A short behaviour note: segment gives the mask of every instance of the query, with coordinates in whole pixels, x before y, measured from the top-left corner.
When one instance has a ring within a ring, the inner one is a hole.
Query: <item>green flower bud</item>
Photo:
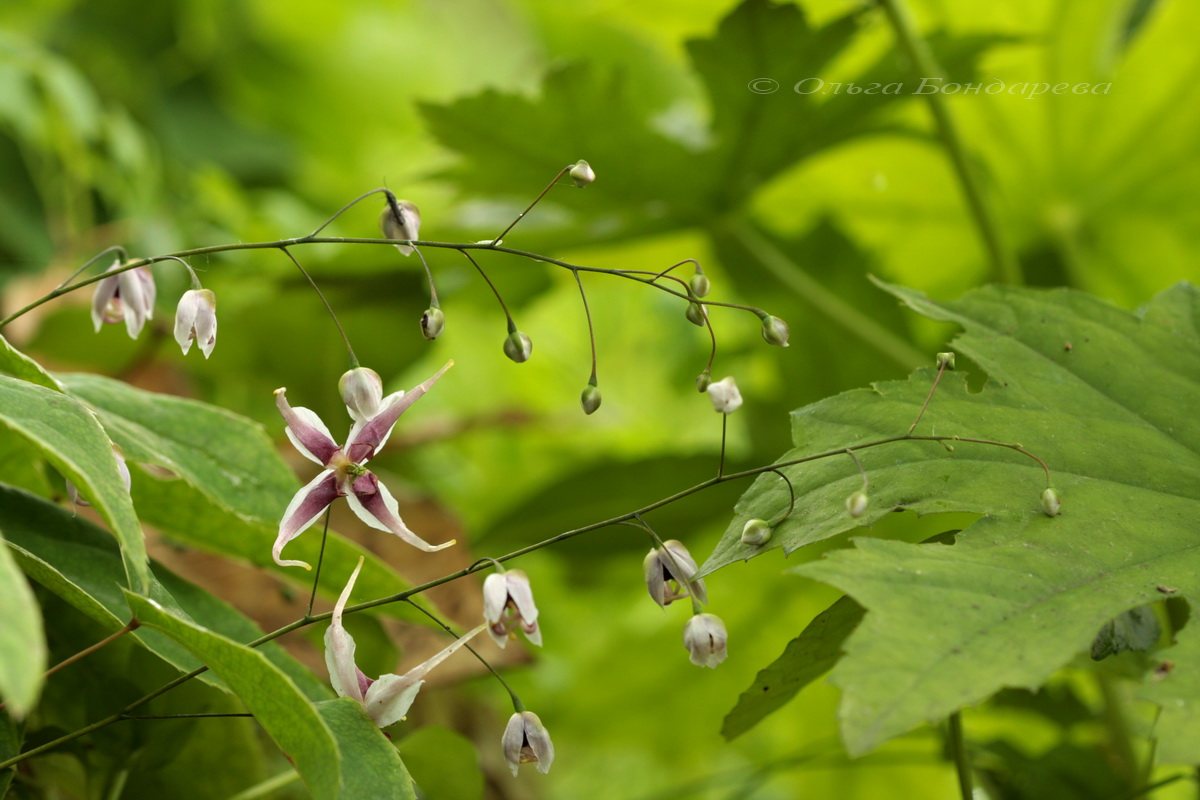
[[[577,187],[582,188],[592,183],[595,179],[596,175],[586,160],[581,160],[572,166],[568,174]]]
[[[955,367],[955,352],[942,352],[937,354],[936,359],[939,369],[944,364],[946,369],[953,370]]]
[[[706,323],[707,312],[703,305],[692,301],[689,305],[685,315],[687,320],[700,327],[704,327]]]
[[[767,543],[772,536],[773,531],[771,527],[765,520],[759,519],[752,519],[746,522],[741,535],[741,543],[752,546],[761,546]]]
[[[709,386],[712,382],[711,374],[709,370],[705,370],[696,377],[695,384],[698,392],[702,393],[706,392]]]
[[[694,295],[702,298],[708,295],[710,291],[710,282],[706,275],[698,269],[689,281],[689,287]]]
[[[431,307],[423,313],[420,323],[423,336],[428,340],[433,340],[439,337],[444,330],[445,324],[445,316],[441,309],[437,307]]]
[[[510,359],[516,363],[522,363],[528,360],[531,354],[532,348],[532,343],[530,337],[526,334],[517,330],[513,330],[505,340],[503,347],[504,352]]]
[[[600,391],[596,385],[589,383],[582,392],[581,397],[581,406],[585,414],[590,415],[600,407],[602,399]]]
[[[1055,489],[1050,487],[1045,489],[1041,496],[1041,502],[1044,513],[1048,516],[1053,517],[1060,514],[1062,502],[1060,493]]]
[[[869,501],[868,494],[864,491],[860,490],[848,497],[845,504],[848,512],[852,518],[859,518],[866,511]]]
[[[790,333],[790,329],[787,323],[783,320],[777,317],[765,314],[762,318],[762,335],[765,341],[773,345],[784,347],[788,347],[788,340]]]

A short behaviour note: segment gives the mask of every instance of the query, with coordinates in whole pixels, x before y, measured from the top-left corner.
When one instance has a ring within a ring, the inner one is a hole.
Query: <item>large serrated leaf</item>
[[[0,524],[20,566],[32,579],[110,631],[117,631],[131,616],[120,589],[122,573],[121,559],[110,537],[89,522],[58,506],[9,487],[0,486]],[[251,641],[263,634],[255,624],[222,601],[156,564],[151,577],[154,596],[214,631],[242,641]],[[331,695],[329,689],[281,648],[271,642],[260,649],[312,699],[326,699]],[[130,635],[133,639],[184,673],[201,665],[174,641],[145,628]],[[205,673],[200,679],[220,686],[214,677]]]
[[[0,628],[0,695],[13,715],[23,717],[34,704],[42,683],[42,675],[46,667],[47,651],[39,607],[23,575],[14,562],[3,536],[4,525],[0,522],[0,620],[4,620]]]
[[[127,593],[128,604],[142,624],[152,626],[185,647],[215,672],[242,701],[294,765],[316,800],[331,800],[355,797],[342,791],[343,771],[342,755],[336,738],[317,710],[291,680],[260,653],[169,613],[153,600]]]
[[[889,288],[918,312],[963,326],[954,348],[984,368],[990,379],[980,392],[969,392],[963,379],[944,380],[917,432],[1019,443],[1048,463],[1064,501],[1061,516],[1046,517],[1038,500],[1046,480],[1037,462],[1003,447],[957,441],[952,453],[931,442],[909,441],[862,449],[867,442],[905,434],[930,389],[933,370],[919,370],[910,380],[849,392],[798,411],[793,416],[795,448],[782,461],[855,446],[870,479],[871,507],[858,522],[848,517],[842,501],[862,482],[852,461],[844,455],[783,468],[799,495],[797,512],[778,528],[770,546],[790,550],[875,520],[894,509],[974,512],[987,515],[960,534],[956,545],[915,545],[860,537],[855,547],[794,570],[843,589],[869,610],[830,677],[843,690],[842,733],[852,754],[868,751],[890,737],[984,699],[1004,686],[1034,688],[1091,643],[1102,624],[1125,611],[1161,599],[1160,585],[1194,598],[1200,590],[1200,548],[1194,525],[1200,513],[1200,420],[1192,412],[1200,387],[1197,289],[1181,284],[1133,315],[1080,292],[987,287],[957,301],[939,304],[908,290]],[[707,572],[758,552],[739,542],[745,520],[778,514],[787,502],[780,478],[766,474],[743,496],[733,523],[702,570]]]
[[[120,381],[94,375],[74,374],[62,377],[69,392],[91,404],[130,462],[156,465],[178,475],[177,481],[147,477],[137,481],[132,491],[142,519],[179,540],[203,549],[273,569],[293,579],[311,574],[276,566],[270,549],[278,530],[279,519],[300,485],[258,423],[202,402],[139,390]],[[379,598],[402,591],[410,586],[377,556],[331,531],[325,550],[325,563],[319,589],[335,598],[342,588],[341,581],[362,555],[366,558],[359,583],[364,592]],[[316,564],[321,539],[315,530],[289,545],[289,555]],[[394,604],[382,612],[399,615],[402,611]]]
[[[61,392],[0,375],[0,425],[4,425],[36,447],[54,467],[76,486],[82,496],[90,501],[111,529],[120,545],[129,584],[144,592],[149,585],[150,578],[143,534],[130,497],[120,476],[109,438],[92,412],[77,401]]]

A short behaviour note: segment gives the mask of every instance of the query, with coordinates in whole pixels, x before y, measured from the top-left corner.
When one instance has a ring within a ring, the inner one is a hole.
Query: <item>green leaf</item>
[[[59,392],[0,375],[0,422],[36,446],[51,464],[76,486],[82,496],[89,500],[107,523],[120,544],[128,584],[145,591],[149,584],[148,558],[142,532],[129,495],[120,476],[109,438],[96,419],[95,415],[75,400]]]
[[[47,650],[41,622],[40,608],[24,576],[15,563],[2,535],[0,535],[0,617],[4,622],[0,629],[0,695],[13,715],[23,717],[35,703],[42,684],[42,676],[46,668]]]
[[[1186,627],[1178,633],[1176,645],[1163,654],[1167,660],[1154,672],[1140,692],[1142,698],[1160,705],[1161,713],[1155,728],[1159,760],[1166,763],[1200,764],[1200,673],[1194,666],[1200,662],[1200,631],[1195,624]]]
[[[127,593],[126,597],[130,607],[141,622],[157,629],[185,647],[215,672],[242,701],[294,765],[316,800],[323,800],[354,796],[341,793],[343,774],[341,755],[336,738],[317,710],[293,682],[260,653],[169,613],[162,606],[146,598]]]
[[[950,453],[934,442],[907,441],[867,448],[868,443],[904,434],[927,397],[934,370],[921,370],[908,380],[845,393],[793,413],[793,439],[804,445],[783,456],[782,461],[855,446],[870,481],[871,506],[860,520],[849,519],[842,501],[862,483],[854,463],[844,454],[782,469],[797,488],[797,513],[777,528],[770,546],[794,549],[876,520],[895,509],[972,512],[987,515],[962,532],[953,546],[857,538],[855,546],[794,570],[842,589],[869,610],[830,677],[842,689],[841,730],[851,754],[865,753],[890,737],[984,699],[1004,686],[1034,688],[1092,642],[1102,625],[1125,611],[1163,598],[1157,586],[1170,585],[1189,598],[1200,592],[1200,549],[1192,529],[1200,507],[1200,420],[1189,411],[1200,388],[1200,351],[1196,288],[1180,284],[1134,315],[1078,292],[988,287],[949,303],[936,303],[911,290],[889,288],[917,311],[964,327],[953,348],[982,367],[990,378],[981,391],[970,391],[961,373],[946,374],[917,432],[1020,443],[1048,463],[1064,502],[1061,516],[1046,517],[1038,500],[1046,479],[1038,462],[1004,447],[958,441]],[[745,520],[782,512],[788,497],[777,476],[765,475],[742,497],[734,520],[702,572],[759,554],[738,541]]]
[[[307,580],[312,573],[277,566],[271,557],[271,546],[278,531],[279,520],[300,485],[259,424],[222,409],[196,401],[139,390],[123,382],[95,375],[71,374],[62,377],[69,392],[92,405],[129,462],[151,464],[177,475],[177,481],[147,476],[136,481],[132,491],[142,519],[176,539],[206,550],[267,567],[294,580]],[[377,556],[331,530],[319,587],[327,596],[336,597],[360,556],[367,558],[358,583],[363,592],[377,598],[401,592],[410,585]],[[321,547],[317,528],[289,544],[288,555],[315,564]],[[391,605],[387,614],[403,615]]]
[[[464,736],[448,728],[432,725],[421,728],[406,736],[397,746],[422,795],[430,800],[483,800],[485,779],[479,764],[479,758],[474,743]]]
[[[724,721],[721,733],[728,741],[744,733],[788,702],[802,689],[814,680],[829,671],[840,658],[843,644],[861,620],[865,611],[849,597],[843,597],[811,621],[800,635],[789,643],[780,657],[759,672],[751,686],[744,691]]]
[[[0,486],[0,524],[23,572],[112,633],[124,626],[131,614],[119,589],[123,572],[119,554],[111,538],[94,525],[56,505],[11,488]],[[237,640],[250,641],[263,635],[258,626],[222,601],[156,564],[151,578],[154,596],[214,631]],[[291,677],[312,700],[329,698],[330,690],[274,642],[259,648],[278,667]],[[184,673],[201,665],[187,652],[171,640],[152,630],[140,629],[130,637]],[[223,687],[212,675],[204,674],[199,679]]]
[[[342,757],[341,767],[343,784],[341,796],[349,800],[355,798],[377,798],[381,800],[414,800],[416,796],[413,790],[412,781],[396,748],[364,712],[361,706],[349,697],[316,703],[316,709],[334,736]],[[451,765],[443,764],[445,769],[452,769]]]
[[[0,370],[14,377],[58,392],[63,390],[61,384],[35,361],[19,351],[10,344],[6,338],[0,335]]]

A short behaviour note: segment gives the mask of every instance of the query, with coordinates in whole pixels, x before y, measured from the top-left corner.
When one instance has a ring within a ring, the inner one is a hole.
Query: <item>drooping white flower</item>
[[[197,342],[200,350],[207,360],[215,346],[217,327],[215,294],[211,290],[203,289],[193,289],[184,293],[177,307],[174,329],[174,337],[185,356],[189,351],[193,341]]]
[[[664,607],[676,600],[689,596],[689,591],[702,603],[707,603],[706,587],[702,579],[692,579],[698,571],[698,565],[685,546],[677,540],[669,540],[663,543],[663,548],[653,548],[644,559],[644,575],[649,594],[659,605]]]
[[[536,763],[538,772],[548,773],[554,758],[554,747],[549,735],[536,713],[528,711],[515,713],[510,717],[502,738],[502,746],[505,759],[513,775],[517,775],[521,764]]]
[[[325,658],[332,686],[339,697],[349,697],[358,702],[379,728],[386,727],[404,718],[420,689],[428,672],[485,629],[482,624],[468,632],[428,660],[401,675],[385,674],[376,679],[368,678],[355,664],[355,641],[342,624],[343,613],[363,562],[361,556],[335,606],[330,625],[325,634]]]
[[[501,573],[494,573],[488,576],[483,585],[484,617],[488,624],[488,633],[499,647],[504,648],[510,636],[515,636],[515,631],[519,628],[529,640],[538,646],[542,645],[541,633],[537,623],[538,611],[535,604],[529,580],[525,572],[518,568]]]
[[[155,284],[149,267],[143,266],[106,277],[97,283],[92,302],[91,315],[97,333],[104,323],[118,323],[123,321],[131,338],[137,338],[146,321],[152,318],[156,292]],[[117,259],[108,271],[112,272],[122,267],[121,259]]]
[[[722,380],[710,383],[706,388],[716,411],[725,414],[729,414],[741,407],[743,401],[739,390],[733,377],[727,377]]]
[[[690,653],[690,662],[698,666],[714,668],[727,658],[727,634],[723,621],[717,616],[707,613],[700,613],[692,616],[686,624],[683,637],[685,645]]]
[[[380,402],[377,414],[357,420],[344,447],[339,447],[324,424],[314,412],[304,407],[293,408],[287,402],[284,389],[276,389],[276,403],[287,424],[287,436],[304,456],[326,468],[295,495],[284,513],[273,549],[274,560],[282,566],[310,566],[304,561],[283,561],[280,554],[284,546],[307,528],[338,497],[344,496],[357,516],[369,526],[392,533],[421,550],[431,552],[453,545],[454,540],[438,545],[431,545],[409,530],[400,517],[396,500],[387,489],[365,465],[375,456],[389,436],[400,415],[425,393],[454,362],[449,362],[440,371],[407,393],[399,392]]]
[[[396,204],[401,213],[399,220],[393,211],[390,203],[385,205],[380,217],[379,223],[385,238],[397,240],[412,241],[417,240],[421,221],[420,213],[418,207],[410,201],[404,200],[398,200]],[[406,244],[396,244],[396,248],[404,255],[410,255],[413,251],[413,246]]]

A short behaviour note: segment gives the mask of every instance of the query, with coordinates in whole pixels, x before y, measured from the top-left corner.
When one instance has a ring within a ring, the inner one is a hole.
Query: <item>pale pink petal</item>
[[[352,510],[366,524],[374,528],[393,533],[408,543],[425,552],[434,552],[454,545],[457,541],[453,540],[437,545],[432,545],[422,539],[408,529],[400,518],[396,501],[384,485],[375,479],[376,492],[369,494],[347,494],[347,500]],[[357,488],[362,479],[355,482]]]
[[[306,529],[333,501],[338,495],[336,474],[328,470],[319,474],[308,484],[296,493],[286,510],[281,521],[278,535],[272,551],[275,562],[281,566],[302,566],[310,570],[310,565],[302,561],[281,561],[281,552],[285,545]]]
[[[508,594],[515,606],[520,617],[527,623],[535,624],[538,616],[538,610],[535,604],[529,580],[525,572],[519,569],[512,569],[505,573]]]
[[[362,704],[364,697],[358,671],[355,663],[355,643],[353,638],[343,626],[342,619],[344,609],[348,601],[364,560],[361,556],[334,608],[330,624],[325,633],[325,659],[331,683],[338,696],[352,698]]]
[[[504,573],[497,572],[489,575],[484,581],[483,590],[484,616],[486,621],[491,624],[499,622],[502,617],[509,593],[507,580]]]
[[[121,273],[118,277],[118,294],[124,310],[124,319],[128,334],[132,338],[136,339],[150,315],[146,311],[147,306],[146,283],[136,274],[143,268],[137,268]]]
[[[96,332],[99,332],[106,319],[106,313],[108,305],[116,295],[118,287],[118,276],[114,275],[103,279],[97,283],[92,299],[91,316]],[[119,261],[114,266],[119,265]]]
[[[364,709],[376,725],[381,728],[394,724],[404,718],[414,701],[424,681],[420,680],[410,681],[403,677],[392,674],[385,674],[375,681],[367,692],[363,703]]]
[[[449,360],[436,374],[388,404],[381,407],[380,413],[373,417],[355,436],[354,442],[370,445],[371,454],[368,458],[374,455],[386,440],[401,414],[420,398],[455,362]]]
[[[292,408],[285,399],[286,389],[281,387],[275,391],[277,407],[284,418],[287,426],[287,435],[299,452],[316,463],[326,466],[339,448],[324,424],[315,413],[304,407]]]

